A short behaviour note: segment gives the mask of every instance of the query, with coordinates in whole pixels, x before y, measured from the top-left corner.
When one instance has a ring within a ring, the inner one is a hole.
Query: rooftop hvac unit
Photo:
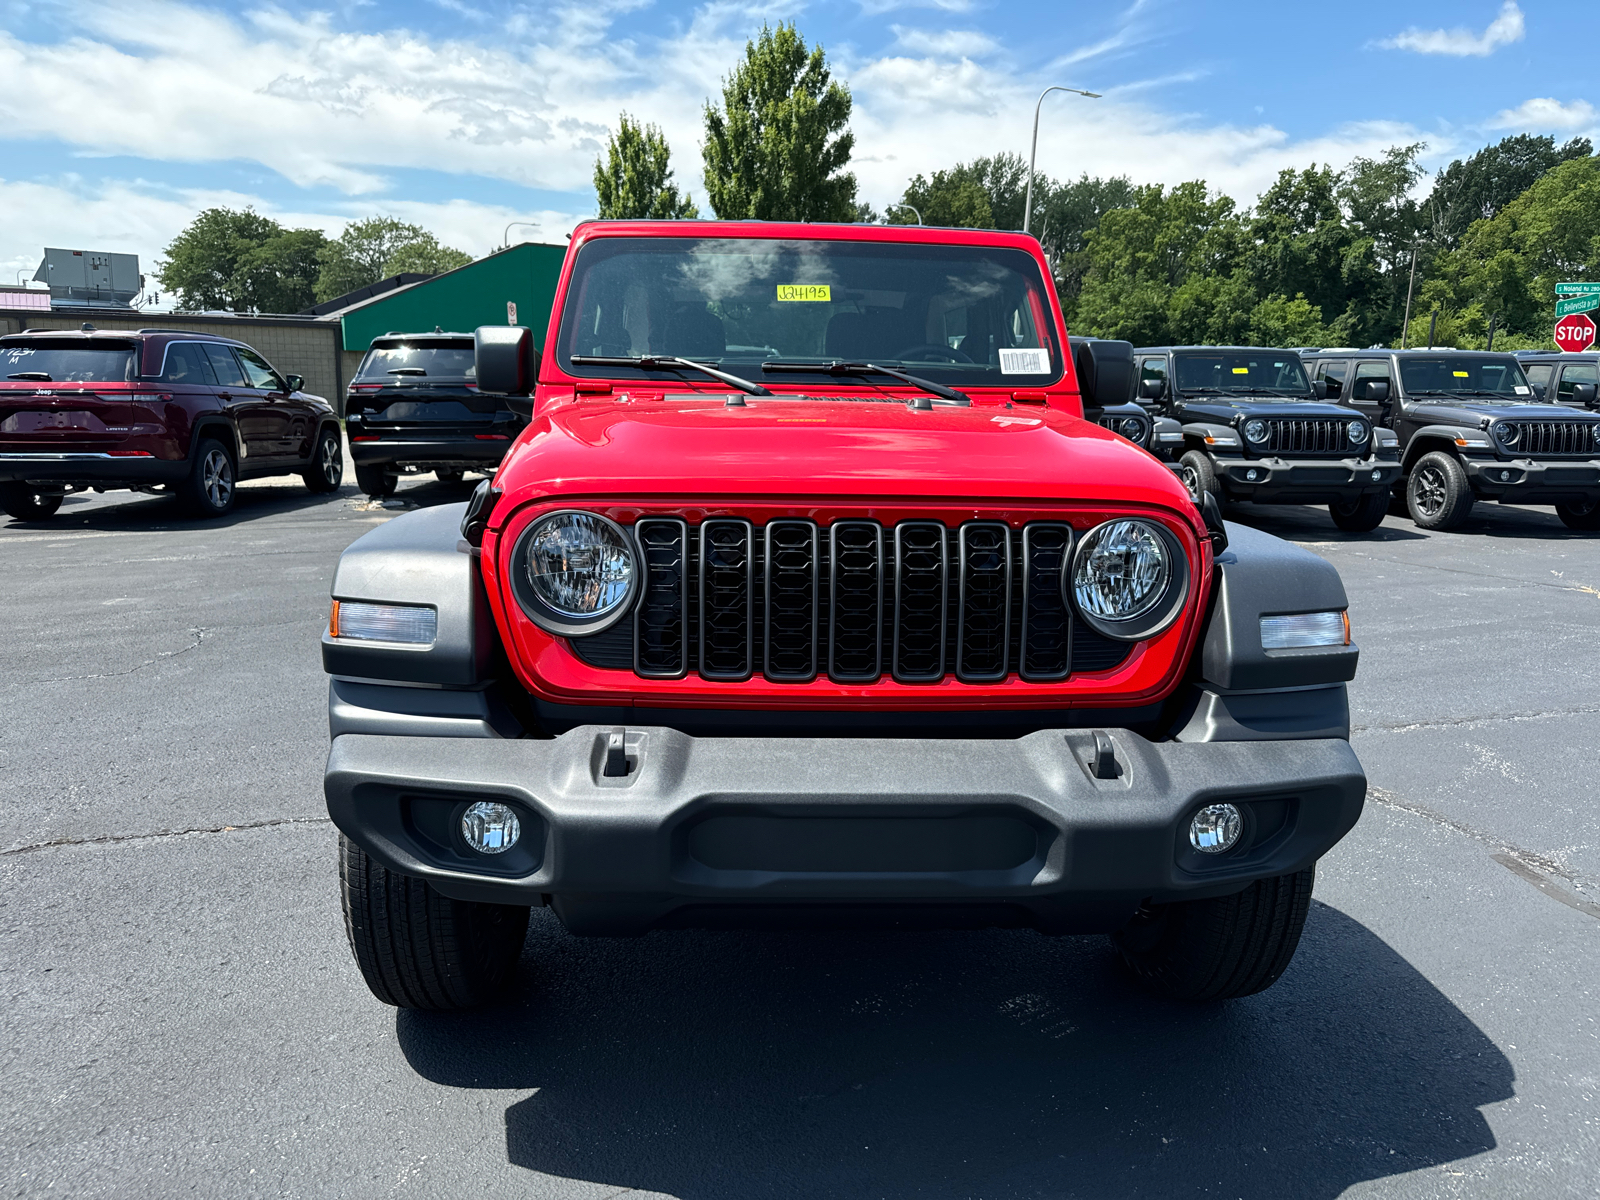
[[[52,307],[99,307],[127,309],[144,286],[137,255],[46,248],[43,260],[33,280],[49,284]]]

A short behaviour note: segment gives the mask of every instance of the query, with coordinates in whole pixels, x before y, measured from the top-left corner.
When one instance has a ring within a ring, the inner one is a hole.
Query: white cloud
[[[1413,26],[1394,37],[1377,43],[1383,48],[1414,51],[1418,53],[1462,57],[1485,57],[1502,47],[1522,40],[1526,33],[1523,13],[1514,0],[1506,0],[1499,13],[1480,35],[1467,28],[1424,30]]]
[[[1592,104],[1581,99],[1565,104],[1553,98],[1532,98],[1515,108],[1502,111],[1487,123],[1490,129],[1532,129],[1581,130],[1595,127],[1600,121],[1600,114]]]
[[[975,0],[860,0],[860,12],[866,16],[875,16],[894,11],[916,8],[934,9],[946,12],[970,12],[977,6]]]
[[[979,57],[994,53],[999,47],[993,38],[976,30],[951,30],[933,31],[894,25],[890,27],[896,36],[896,44],[910,53],[942,58],[956,58]]]

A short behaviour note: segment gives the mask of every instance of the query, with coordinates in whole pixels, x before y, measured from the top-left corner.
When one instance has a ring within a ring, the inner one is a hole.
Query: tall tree
[[[853,100],[847,87],[832,80],[821,45],[809,49],[793,23],[772,29],[764,25],[757,40],[747,43],[744,61],[723,81],[723,107],[708,103],[705,108],[704,179],[711,208],[719,218],[848,222],[858,218],[855,175],[846,171],[853,147],[853,134],[847,129]]]
[[[319,302],[334,298],[403,271],[436,273],[470,263],[471,257],[464,252],[440,245],[435,237],[422,227],[389,217],[374,217],[349,223],[339,238],[327,243],[318,254],[321,266],[316,285],[316,298]]]
[[[605,159],[595,159],[594,180],[601,219],[695,219],[699,211],[687,193],[681,194],[672,180],[669,146],[659,127],[653,124],[641,126],[625,112],[620,116],[618,133],[609,138]]]
[[[1341,271],[1352,296],[1345,312],[1345,326],[1352,344],[1362,345],[1399,340],[1413,255],[1417,256],[1419,277],[1426,278],[1434,249],[1427,237],[1428,225],[1424,208],[1412,194],[1425,172],[1417,162],[1425,143],[1391,147],[1379,159],[1357,158],[1340,174],[1337,194],[1353,235]]]
[[[1015,153],[1002,153],[991,157],[982,157],[946,170],[935,171],[930,179],[917,174],[907,185],[901,203],[917,208],[925,224],[950,227],[1020,229],[1026,182],[1026,163]],[[915,223],[916,217],[902,207],[890,211],[890,223]]]
[[[1052,266],[1059,295],[1068,319],[1075,321],[1075,306],[1088,265],[1088,238],[1107,212],[1133,205],[1135,190],[1128,177],[1096,178],[1084,174],[1076,181],[1061,185],[1036,176],[1035,192],[1041,243]]]
[[[1464,160],[1455,160],[1439,174],[1427,203],[1434,241],[1447,248],[1456,247],[1474,221],[1493,218],[1504,206],[1527,190],[1545,173],[1564,162],[1590,156],[1594,150],[1589,139],[1578,137],[1557,148],[1554,137],[1518,134],[1484,148]]]
[[[313,303],[312,285],[316,272],[316,255],[326,240],[320,230],[285,230],[279,223],[248,208],[241,211],[217,207],[204,210],[169,244],[155,272],[165,287],[176,296],[178,308],[188,310],[218,309],[239,312],[297,312]]]

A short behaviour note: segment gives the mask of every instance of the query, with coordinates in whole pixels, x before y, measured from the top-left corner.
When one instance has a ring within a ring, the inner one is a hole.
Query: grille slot
[[[956,675],[966,682],[998,682],[1008,674],[1008,639],[1010,624],[1012,568],[1009,528],[1002,522],[972,522],[962,525],[958,533],[959,577],[958,636],[956,652]]]
[[[674,518],[643,518],[635,524],[635,535],[639,548],[643,576],[641,594],[634,616],[633,668],[638,675],[651,678],[680,678],[687,674],[689,663],[687,628],[690,573],[686,557],[688,534],[686,521]]]
[[[1510,449],[1517,454],[1546,455],[1582,454],[1590,457],[1600,452],[1600,447],[1594,442],[1593,425],[1589,422],[1567,421],[1518,421],[1509,423],[1517,430],[1517,439]]]
[[[1063,574],[1073,546],[1073,530],[1067,523],[1040,523],[1027,524],[1023,531],[1023,614],[1018,671],[1024,679],[1036,682],[1056,681],[1068,677],[1072,667],[1072,619],[1062,591]]]
[[[830,526],[829,616],[831,621],[829,676],[838,682],[875,682],[881,676],[884,596],[884,540],[882,527],[871,521],[839,521]]]
[[[820,562],[818,529],[811,521],[783,520],[769,522],[765,529],[765,676],[772,681],[804,682],[816,677],[820,636],[818,616],[818,591]]]
[[[700,599],[700,675],[709,680],[744,680],[753,673],[756,600],[754,538],[751,522],[740,519],[706,520],[700,527],[699,591]]]
[[[1347,418],[1272,418],[1267,420],[1268,434],[1266,448],[1269,453],[1320,456],[1341,456],[1359,449],[1348,444]]]
[[[892,674],[900,682],[931,682],[944,678],[948,600],[947,530],[941,522],[913,521],[900,523],[895,530],[895,609]]]

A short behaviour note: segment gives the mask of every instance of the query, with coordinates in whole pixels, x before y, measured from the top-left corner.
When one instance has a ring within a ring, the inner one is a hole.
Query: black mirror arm
[[[1213,548],[1214,556],[1222,553],[1228,548],[1228,538],[1221,509],[1215,497],[1209,492],[1203,492],[1197,504]]]

